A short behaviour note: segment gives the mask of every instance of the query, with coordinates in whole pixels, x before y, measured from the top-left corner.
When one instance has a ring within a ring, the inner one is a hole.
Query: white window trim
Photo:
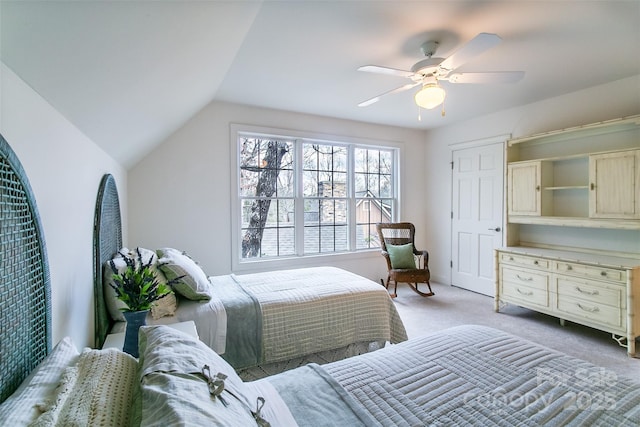
[[[310,255],[273,258],[263,258],[241,261],[239,240],[240,216],[240,207],[238,203],[238,185],[240,174],[238,162],[239,158],[239,152],[238,135],[244,133],[289,139],[302,139],[331,144],[340,143],[354,144],[364,148],[368,146],[374,149],[385,148],[393,149],[395,167],[393,181],[393,189],[395,196],[393,210],[397,216],[393,219],[401,218],[401,185],[404,142],[369,139],[312,132],[299,131],[235,123],[230,123],[230,161],[232,173],[230,181],[231,187],[230,197],[231,215],[231,254],[232,272],[242,272],[263,271],[267,269],[296,268],[326,264],[330,264],[334,261],[354,260],[379,256],[379,248],[367,249],[349,252],[314,254]],[[352,196],[354,190],[352,181],[348,190],[351,203],[356,204]],[[303,220],[297,215],[303,216],[303,209],[296,209],[296,221]],[[350,220],[355,221],[355,208],[351,205],[350,214]],[[302,227],[296,227],[296,233],[303,232]],[[301,254],[301,248],[296,247],[296,253]],[[350,227],[351,232],[355,234],[355,227]],[[296,246],[301,240],[296,237]],[[298,179],[298,185],[303,185]],[[300,157],[303,153],[295,154]],[[354,165],[349,165],[352,170]]]

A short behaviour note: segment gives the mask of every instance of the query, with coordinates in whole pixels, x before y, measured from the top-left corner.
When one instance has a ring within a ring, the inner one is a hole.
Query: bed
[[[207,276],[186,254],[173,248],[162,248],[156,251],[139,249],[153,257],[157,251],[158,266],[163,271],[176,277],[181,273],[187,275],[191,287],[188,292],[177,293],[178,303],[174,315],[156,319],[148,316],[147,324],[163,324],[194,320],[201,339],[239,371],[243,379],[255,379],[309,363],[325,363],[379,349],[389,343],[397,343],[406,340],[406,331],[393,302],[385,289],[377,283],[348,271],[330,266],[295,269],[240,275]],[[117,188],[112,177],[106,174],[99,187],[95,215],[94,252],[95,296],[95,347],[101,347],[107,334],[124,330],[124,322],[116,322],[120,311],[108,306],[105,265],[122,247],[120,211]]]
[[[311,364],[253,381],[242,381],[230,364],[197,338],[163,325],[141,327],[139,360],[117,349],[78,349],[68,337],[61,340],[51,350],[49,288],[46,255],[38,215],[27,183],[9,169],[0,176],[12,189],[0,191],[0,213],[20,212],[21,221],[9,229],[0,227],[0,255],[3,259],[32,249],[28,257],[21,258],[19,270],[0,262],[1,285],[0,290],[2,359],[0,365],[0,425],[22,426],[111,425],[165,426],[170,425],[256,426],[388,426],[453,425],[512,426],[562,425],[623,426],[640,425],[640,383],[618,377],[607,370],[494,329],[477,326],[461,326],[400,343],[373,352],[322,365]],[[25,316],[23,308],[35,305],[43,307]],[[15,195],[25,196],[17,203]]]

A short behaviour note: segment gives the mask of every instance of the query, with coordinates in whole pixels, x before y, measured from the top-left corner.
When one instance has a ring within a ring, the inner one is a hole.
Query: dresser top
[[[508,247],[503,247],[498,249],[498,251],[515,253],[525,255],[536,256],[563,261],[590,264],[604,267],[629,269],[640,268],[640,255],[629,254],[629,257],[612,256],[572,251],[519,246],[512,246]]]

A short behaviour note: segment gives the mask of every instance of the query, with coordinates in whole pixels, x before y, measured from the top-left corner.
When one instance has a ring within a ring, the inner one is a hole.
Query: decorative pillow
[[[152,317],[156,320],[161,318],[165,316],[173,316],[177,308],[177,300],[174,293],[169,293],[153,303],[151,307],[151,313]]]
[[[45,358],[22,383],[19,388],[0,405],[0,425],[9,426],[26,425],[37,419],[41,412],[38,406],[55,395],[55,390],[59,383],[64,370],[68,367],[75,365],[78,358],[79,352],[69,336],[61,340]]]
[[[165,275],[168,280],[172,281],[172,287],[178,293],[188,299],[199,301],[207,301],[211,299],[210,288],[210,284],[205,273],[199,265],[184,252],[171,248],[157,249],[157,254],[159,258],[158,264],[159,268]]]
[[[135,358],[116,349],[94,350],[86,348],[78,358],[78,365],[67,368],[64,372],[55,397],[48,405],[47,410],[31,425],[35,427],[54,426],[122,426],[129,425],[131,412],[131,403],[134,396],[134,390],[137,386],[137,362]]]
[[[113,283],[113,271],[108,261],[103,268],[103,286],[106,305],[110,315],[114,321],[125,321],[122,310],[127,308],[126,304],[117,298],[116,291],[109,285]],[[140,251],[142,258],[142,262],[145,263],[152,261],[151,268],[160,284],[167,284],[167,279],[162,271],[158,267],[158,262],[157,255],[151,250],[143,248],[136,248]],[[123,272],[127,266],[122,254],[125,254],[128,258],[137,259],[137,255],[136,250],[130,250],[126,248],[122,248],[112,260],[118,272]],[[175,312],[175,307],[172,312]]]
[[[397,269],[415,269],[416,265],[413,252],[413,244],[409,243],[404,245],[386,245],[387,251],[390,257],[391,264],[392,268]]]
[[[251,409],[256,409],[256,401],[255,394],[247,388],[231,366],[205,344],[193,337],[167,326],[141,326],[140,333],[141,413],[140,425],[197,425],[220,426],[245,426],[256,425],[256,421],[251,413]],[[224,374],[224,389],[215,399],[210,393],[209,385],[205,376],[222,378],[218,373]],[[209,369],[202,371],[206,364]]]

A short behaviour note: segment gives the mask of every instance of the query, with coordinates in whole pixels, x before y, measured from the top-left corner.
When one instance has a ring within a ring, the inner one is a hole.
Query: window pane
[[[256,188],[259,176],[259,172],[245,169],[241,169],[240,174],[240,184],[239,192],[241,196],[252,196],[256,194]]]
[[[379,163],[379,154],[380,152],[376,150],[367,150],[367,155],[368,167],[367,172],[369,173],[376,174],[380,172]]]
[[[379,222],[390,222],[392,217],[391,213],[392,199],[387,199],[368,198],[364,199],[358,199],[356,203],[356,220],[357,224],[356,229],[356,248],[361,249],[379,247],[379,242],[376,229],[375,224]]]
[[[318,183],[318,176],[316,171],[303,171],[303,195],[307,197],[312,196],[317,196],[319,188]]]
[[[335,200],[319,199],[320,209],[320,223],[346,224],[347,220],[347,204],[346,200]]]
[[[340,172],[335,172],[333,175],[333,197],[347,197],[347,174]]]
[[[293,179],[293,143],[287,141],[245,138],[241,138],[239,195],[272,197],[278,191],[287,196],[293,195],[294,184]],[[283,170],[288,172],[282,173]]]
[[[356,232],[356,249],[364,249],[380,247],[379,239],[376,228],[374,223],[370,224],[363,224],[357,225]]]
[[[368,181],[367,188],[371,196],[376,197],[380,196],[379,185],[379,177],[378,175],[374,175],[372,174],[367,177]]]
[[[315,145],[311,144],[303,144],[303,170],[318,170],[318,151]]]
[[[321,242],[320,243],[320,253],[347,251],[348,247],[348,229],[346,225],[339,226],[335,226],[322,226],[320,229]]]
[[[354,151],[354,160],[355,172],[357,173],[361,173],[366,172],[366,166],[367,166],[366,162],[367,150],[361,149],[356,148]]]
[[[345,147],[333,147],[333,161],[332,170],[340,172],[347,172],[347,151]]]
[[[294,254],[295,243],[293,230],[295,225],[294,199],[244,199],[242,203],[242,234],[241,238],[242,250],[242,258],[248,258]]]
[[[276,193],[278,197],[290,197],[294,196],[295,192],[294,177],[294,172],[291,170],[280,170],[278,175]]]
[[[380,151],[380,173],[384,174],[389,175],[392,173],[392,153],[389,151]]]
[[[381,175],[380,178],[380,197],[384,197],[388,198],[392,196],[392,192],[391,177],[388,175]]]

